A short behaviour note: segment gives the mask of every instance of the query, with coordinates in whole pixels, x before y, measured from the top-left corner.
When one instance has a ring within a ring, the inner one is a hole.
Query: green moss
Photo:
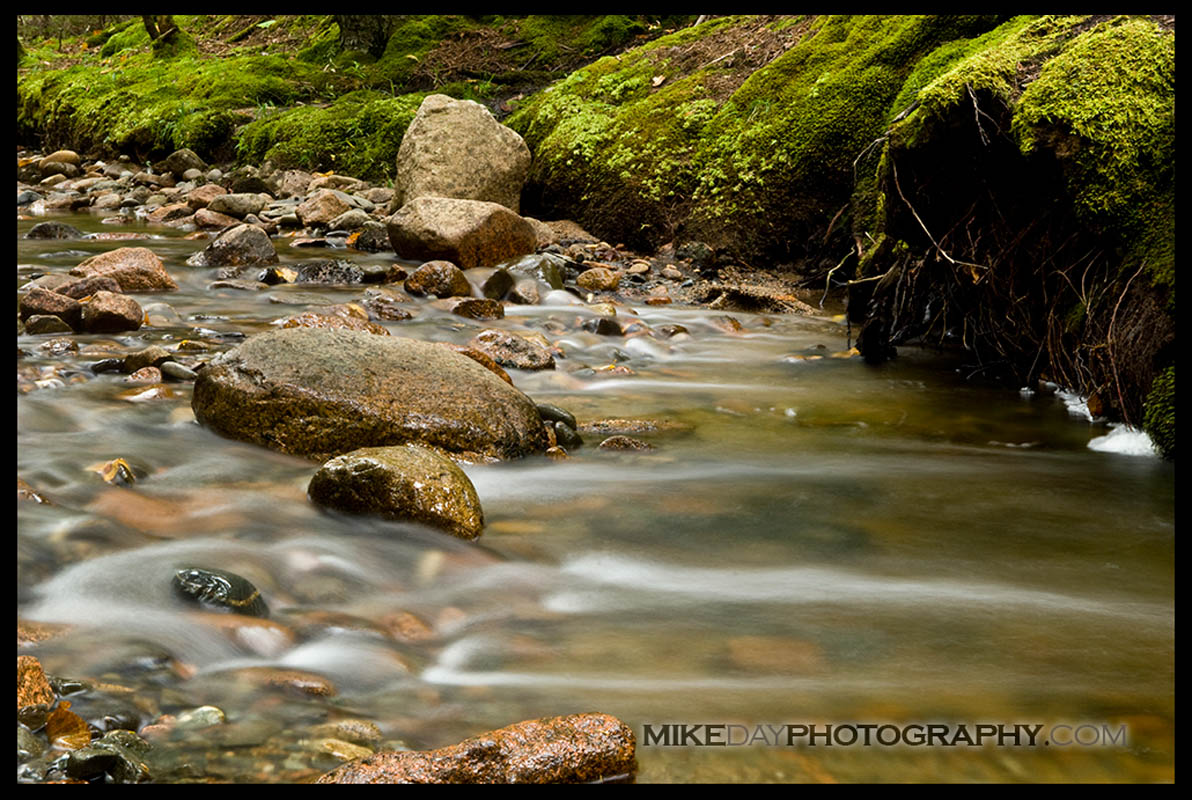
[[[1143,427],[1164,457],[1170,459],[1175,459],[1175,365],[1168,367],[1155,378],[1145,404]]]
[[[283,168],[333,170],[375,182],[384,182],[392,179],[401,138],[425,96],[419,93],[390,98],[377,91],[358,91],[345,96],[327,108],[303,106],[255,121],[240,129],[236,136],[238,156],[251,163],[259,163],[266,159]]]
[[[105,58],[116,55],[124,51],[142,48],[150,43],[149,34],[145,31],[143,23],[138,20],[130,20],[118,26],[113,27],[113,33],[104,44],[99,54]]]

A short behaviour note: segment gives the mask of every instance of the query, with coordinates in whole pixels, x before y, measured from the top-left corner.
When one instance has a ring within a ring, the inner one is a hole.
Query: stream
[[[599,451],[595,433],[571,457],[464,466],[483,504],[488,527],[471,543],[426,527],[320,511],[304,495],[317,463],[222,438],[193,421],[190,383],[168,383],[168,397],[138,397],[120,373],[91,375],[86,367],[106,354],[197,339],[213,355],[307,307],[359,299],[363,288],[280,284],[263,291],[209,290],[217,270],[187,267],[184,260],[207,243],[170,228],[128,225],[153,237],[143,241],[18,240],[18,284],[121,245],[151,247],[180,286],[178,293],[135,296],[143,306],[159,302],[154,324],[127,335],[73,335],[81,350],[53,356],[39,347],[56,335],[18,336],[19,369],[57,367],[43,387],[17,397],[17,474],[54,503],[18,502],[18,618],[71,625],[70,631],[28,647],[49,674],[117,686],[70,696],[79,714],[111,703],[148,725],[158,715],[214,704],[227,714],[226,724],[155,741],[149,764],[157,781],[308,781],[344,760],[311,745],[315,726],[339,719],[371,719],[389,747],[431,749],[522,720],[591,710],[623,719],[637,734],[638,782],[1162,781],[1174,779],[1174,466],[1153,456],[1100,448],[1111,429],[1071,410],[1076,402],[973,382],[958,356],[908,348],[879,368],[845,356],[849,334],[840,318],[729,312],[742,330],[725,331],[722,310],[631,304],[648,326],[682,325],[689,333],[673,338],[599,336],[578,324],[596,313],[580,305],[507,306],[505,320],[475,323],[412,300],[413,320],[383,323],[392,335],[463,344],[484,328],[538,331],[564,352],[555,371],[509,371],[518,389],[588,421],[610,418],[665,420],[675,424],[638,437],[656,447],[646,452]],[[668,746],[644,741],[643,726],[785,724],[1087,724],[1100,740],[1067,746]],[[172,599],[172,571],[189,563],[235,571],[259,586],[275,622],[235,633]],[[261,666],[314,673],[333,685],[334,693],[287,693],[242,678]],[[299,249],[275,238],[283,265],[327,256],[390,264],[393,255]],[[122,457],[143,474],[132,486],[109,486],[92,467]],[[113,229],[92,215],[58,215],[87,232]],[[18,238],[37,221],[18,220]],[[1125,740],[1104,741],[1124,726]]]

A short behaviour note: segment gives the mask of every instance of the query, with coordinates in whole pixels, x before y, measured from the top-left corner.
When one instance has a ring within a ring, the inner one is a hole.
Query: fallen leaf
[[[45,729],[47,737],[53,746],[61,749],[74,750],[87,746],[91,740],[91,732],[86,722],[80,717],[69,710],[71,705],[69,701],[61,701],[56,709],[52,712],[47,720]]]
[[[652,82],[652,87],[657,87],[661,85],[666,79],[666,75],[658,75],[653,77]]]

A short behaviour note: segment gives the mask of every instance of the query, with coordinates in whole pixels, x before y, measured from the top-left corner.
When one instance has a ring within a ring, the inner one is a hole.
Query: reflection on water
[[[566,463],[542,459],[467,468],[490,524],[478,543],[464,543],[417,526],[316,511],[304,497],[315,464],[217,437],[193,422],[188,385],[174,385],[176,396],[138,405],[121,398],[121,375],[106,374],[18,396],[18,475],[55,502],[18,505],[18,613],[23,619],[76,626],[33,649],[51,673],[121,684],[152,696],[159,711],[222,704],[232,722],[264,725],[276,742],[332,714],[373,718],[391,741],[429,748],[522,719],[593,709],[616,714],[634,727],[669,722],[1124,722],[1132,731],[1129,745],[1085,750],[673,749],[638,745],[641,781],[1165,780],[1174,776],[1174,470],[1152,457],[1089,449],[1109,428],[1070,415],[1060,399],[963,382],[941,354],[913,352],[877,369],[832,354],[847,350],[846,330],[830,320],[736,314],[743,331],[725,334],[712,311],[646,306],[631,309],[651,326],[682,325],[689,333],[671,338],[600,337],[579,327],[595,311],[562,305],[517,308],[496,324],[461,320],[411,300],[416,319],[386,324],[392,334],[463,343],[484,327],[536,330],[564,351],[557,371],[510,373],[530,396],[565,407],[579,419],[644,418],[679,423],[643,437],[657,447],[650,453],[600,452],[595,435]],[[131,334],[75,337],[82,348],[126,350],[199,337],[217,353],[303,305],[359,299],[360,289],[296,286],[249,292],[207,290],[215,272],[183,265],[200,244],[168,232],[145,244],[163,256],[181,291],[144,300],[167,302],[178,316]],[[183,605],[168,590],[173,569],[192,565],[234,570],[258,585],[273,611],[270,623],[237,629]],[[335,697],[287,700],[228,678],[259,666],[313,672],[335,683]],[[17,284],[123,242],[21,242]],[[205,762],[210,773],[226,780],[288,780],[299,772],[245,761]],[[95,355],[49,356],[37,348],[47,337],[24,337],[25,365],[59,365],[82,374]],[[91,467],[116,457],[128,458],[145,476],[131,487],[108,486]],[[280,244],[282,261],[328,256]],[[633,373],[601,372],[614,363]]]

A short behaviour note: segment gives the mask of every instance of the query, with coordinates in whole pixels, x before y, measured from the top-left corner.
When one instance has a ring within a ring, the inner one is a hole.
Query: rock
[[[346,211],[330,220],[327,224],[330,229],[352,231],[361,228],[372,220],[371,216],[362,210],[353,208]]]
[[[121,784],[143,783],[151,778],[149,769],[135,750],[120,743],[121,739],[113,735],[121,732],[114,731],[90,746],[71,751],[66,760],[65,771],[67,777],[92,781],[104,776],[109,782]]]
[[[209,183],[194,189],[187,194],[187,204],[197,212],[201,209],[207,208],[210,202],[217,197],[228,194],[225,188],[213,183]]]
[[[162,260],[152,250],[142,247],[123,247],[88,258],[70,270],[70,274],[84,278],[103,275],[110,277],[119,283],[121,292],[138,293],[151,293],[177,290],[178,286],[165,269]]]
[[[348,240],[349,247],[366,252],[377,252],[392,249],[385,224],[371,219],[363,225],[360,231]]]
[[[507,299],[513,303],[523,305],[537,305],[540,300],[540,295],[537,283],[534,279],[526,278],[517,281],[514,286],[507,294]]]
[[[210,199],[206,207],[209,211],[241,219],[250,214],[257,214],[265,207],[266,201],[260,194],[252,193],[229,193],[216,195]]]
[[[80,238],[84,235],[78,228],[58,221],[45,221],[35,225],[22,237],[28,239],[57,239]]]
[[[285,690],[291,693],[303,696],[330,697],[337,695],[338,691],[333,682],[319,674],[293,669],[287,669],[261,666],[236,669],[230,673],[231,677],[252,685]]]
[[[469,341],[468,345],[491,357],[500,366],[529,370],[554,369],[556,365],[553,355],[544,347],[523,337],[504,331],[489,329],[482,332]]]
[[[439,344],[473,360],[496,375],[508,384],[512,385],[512,378],[489,356],[471,347],[467,347],[446,342],[440,342]]]
[[[197,377],[197,373],[192,370],[188,367],[175,361],[168,361],[160,366],[160,370],[163,376],[178,381],[194,381]]]
[[[432,751],[412,752],[384,752],[344,764],[319,778],[318,783],[577,783],[632,779],[636,771],[635,738],[631,728],[611,715],[589,713],[526,721],[468,739],[458,744]]]
[[[321,259],[304,263],[298,270],[294,283],[315,283],[335,285],[346,285],[363,283],[364,277],[364,271],[347,260]]]
[[[53,163],[65,163],[77,166],[81,164],[81,158],[75,151],[63,149],[51,153],[41,159],[40,164],[44,172],[44,167]]]
[[[82,303],[81,330],[91,333],[112,333],[136,330],[143,324],[144,314],[140,305],[133,299],[125,295],[102,291],[94,293],[87,302]]]
[[[415,295],[434,295],[438,297],[471,296],[471,285],[461,269],[448,261],[436,260],[424,263],[406,278],[404,285],[406,291]]]
[[[295,328],[253,336],[239,346],[212,359],[200,373],[194,388],[193,407],[197,419],[223,435],[322,460],[360,448],[416,442],[456,453],[474,453],[497,458],[515,458],[544,451],[546,444],[539,414],[529,398],[472,361],[435,344],[396,337],[381,337],[356,331]]]
[[[29,335],[37,335],[59,333],[71,333],[75,330],[59,317],[48,315],[35,315],[28,318],[25,323],[25,333]]]
[[[216,706],[205,705],[179,713],[176,718],[175,727],[180,730],[198,730],[212,726],[226,723],[226,715],[224,711]]]
[[[581,273],[576,280],[578,286],[593,291],[614,291],[619,285],[620,277],[617,273],[603,267],[595,267]]]
[[[315,177],[310,181],[307,191],[312,192],[324,189],[338,190],[345,192],[352,192],[364,189],[368,184],[363,180],[345,175],[333,174]]]
[[[282,198],[295,197],[302,197],[306,195],[313,178],[311,173],[300,170],[285,170],[279,179],[277,195]]]
[[[18,303],[18,317],[23,322],[34,316],[45,315],[60,318],[71,330],[80,328],[82,309],[80,303],[72,297],[42,288],[37,287],[30,290],[20,297]]]
[[[185,203],[175,203],[159,207],[145,217],[146,222],[160,224],[181,220],[193,215],[193,210]]]
[[[377,323],[350,317],[319,314],[310,310],[284,319],[280,326],[285,329],[299,327],[329,329],[341,329],[363,331],[376,335],[389,336],[389,331]]]
[[[583,439],[577,432],[574,427],[562,421],[557,421],[553,423],[556,440],[559,445],[569,450],[577,449],[583,445]]]
[[[489,270],[481,268],[468,271],[469,279],[473,281],[478,285],[481,295],[489,299],[500,300],[513,288],[513,279],[509,272],[503,268],[497,268]]]
[[[17,676],[18,680],[17,699],[17,710],[30,706],[49,705],[55,701],[55,695],[40,662],[33,656],[17,656]]]
[[[80,300],[99,291],[106,291],[116,293],[121,293],[120,283],[108,275],[98,275],[91,277],[72,281],[59,287],[56,291],[68,297]]]
[[[498,203],[516,213],[520,207],[520,194],[530,166],[531,153],[519,134],[496,121],[485,107],[475,102],[455,100],[445,95],[437,94],[426,97],[404,135],[398,151],[391,212],[419,197],[431,196]]]
[[[173,360],[173,354],[165,348],[159,345],[151,345],[150,347],[126,355],[124,359],[124,368],[126,372],[132,373],[149,366],[159,367],[168,361]]]
[[[660,432],[689,432],[693,430],[692,426],[688,424],[669,420],[654,420],[614,418],[586,422],[576,427],[582,433],[604,436],[609,436],[617,434],[638,434]]]
[[[497,301],[484,298],[460,297],[451,297],[433,301],[432,306],[466,318],[480,320],[489,320],[500,319],[504,317],[504,306]]]
[[[240,224],[240,220],[234,217],[212,211],[207,208],[202,208],[194,213],[193,220],[196,226],[203,228],[223,229],[233,227]]]
[[[171,581],[174,594],[185,602],[196,604],[208,611],[266,618],[269,614],[268,606],[256,586],[242,576],[232,572],[201,567],[186,567],[176,571]]]
[[[417,521],[445,530],[460,538],[473,539],[480,535],[484,524],[483,512],[472,483],[456,464],[436,451],[419,445],[409,444],[400,446],[359,449],[326,462],[310,481],[307,494],[318,505],[347,513],[376,514],[388,519]]]
[[[652,445],[637,439],[623,435],[615,435],[607,438],[600,443],[599,448],[606,450],[616,450],[647,451],[655,449]]]
[[[345,719],[316,725],[311,731],[312,736],[332,738],[359,745],[371,747],[380,743],[383,737],[381,730],[372,721],[361,719]]]
[[[323,189],[310,193],[298,206],[295,212],[304,226],[326,226],[330,221],[351,210],[353,206],[344,193],[331,189]]]
[[[202,267],[234,266],[275,264],[279,262],[275,248],[269,236],[261,228],[248,224],[241,224],[224,231],[205,248],[188,259],[186,263],[191,266]]]
[[[390,321],[402,321],[412,318],[412,314],[400,306],[403,298],[396,297],[392,292],[380,289],[367,289],[361,303],[373,318]]]
[[[401,257],[429,261],[439,259],[447,260],[464,269],[492,266],[511,258],[532,252],[537,244],[533,230],[525,220],[504,206],[489,202],[431,197],[421,197],[405,204],[386,221],[393,250]]]
[[[171,172],[178,176],[192,169],[202,171],[207,170],[207,164],[193,151],[186,147],[175,151],[162,162],[157,165],[158,170],[164,172]]]

